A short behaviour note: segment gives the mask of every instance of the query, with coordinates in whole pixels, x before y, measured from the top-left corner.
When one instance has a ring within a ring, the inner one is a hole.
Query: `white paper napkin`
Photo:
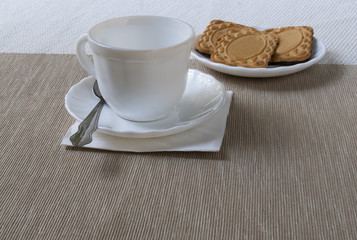
[[[220,150],[225,131],[227,118],[229,111],[233,93],[232,91],[226,91],[226,101],[223,107],[214,115],[209,119],[201,124],[193,128],[177,134],[167,136],[152,138],[127,138],[114,136],[102,133],[97,131],[93,133],[93,141],[89,144],[88,144],[83,147],[117,151],[142,152],[178,151],[202,151],[215,152]],[[61,144],[64,145],[72,146],[69,137],[77,131],[80,122],[76,121],[68,130],[63,139]]]

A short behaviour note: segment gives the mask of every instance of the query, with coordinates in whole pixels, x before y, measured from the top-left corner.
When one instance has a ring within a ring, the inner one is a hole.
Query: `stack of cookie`
[[[254,28],[234,23],[218,20],[214,20],[209,23],[206,29],[200,37],[196,44],[196,49],[203,53],[209,54],[212,62],[222,63],[232,66],[238,66],[252,68],[267,68],[269,63],[275,63],[298,62],[304,61],[310,58],[312,45],[313,33],[313,28],[306,26],[302,26],[278,28],[274,28],[261,31]]]

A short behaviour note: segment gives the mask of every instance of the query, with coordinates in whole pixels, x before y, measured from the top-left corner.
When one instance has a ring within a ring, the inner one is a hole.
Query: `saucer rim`
[[[216,105],[214,109],[198,117],[188,121],[182,122],[179,124],[175,124],[169,127],[164,129],[160,129],[150,130],[144,132],[128,131],[116,131],[111,128],[100,126],[100,119],[99,122],[97,131],[103,133],[110,135],[119,137],[132,138],[150,138],[161,137],[176,134],[190,129],[204,122],[210,118],[222,109],[226,102],[226,91],[224,85],[213,76],[195,69],[189,69],[188,71],[196,72],[194,74],[204,75],[207,78],[214,81],[222,90],[221,94],[222,98]],[[94,81],[95,78],[93,76],[89,76],[82,79],[77,83],[70,88],[65,97],[65,107],[69,114],[78,121],[83,121],[83,119],[81,118],[71,110],[70,103],[70,94],[78,85],[88,81]],[[131,121],[116,115],[119,118],[123,121],[127,121],[133,124],[144,124],[147,122],[139,122]],[[167,117],[154,121],[149,122],[151,123],[163,121],[173,115],[169,114]],[[109,111],[114,111],[109,107],[108,105]],[[91,107],[88,107],[89,111],[91,110]]]
[[[313,41],[317,44],[316,52],[317,54],[308,61],[287,66],[279,66],[272,68],[250,68],[231,66],[226,65],[221,63],[217,63],[211,62],[209,58],[203,56],[203,54],[199,52],[195,49],[192,50],[191,55],[192,57],[207,67],[219,72],[237,76],[258,78],[283,76],[295,73],[303,70],[317,63],[325,56],[326,52],[326,48],[322,41],[313,36]],[[263,30],[268,28],[254,27],[259,30]],[[201,36],[201,35],[197,35],[196,40]]]

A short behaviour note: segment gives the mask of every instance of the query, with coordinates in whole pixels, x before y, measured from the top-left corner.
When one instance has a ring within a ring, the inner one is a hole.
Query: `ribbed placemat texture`
[[[357,66],[317,65],[297,74],[278,78],[262,79],[241,78],[215,72],[192,60],[189,66],[213,75],[234,93],[222,148],[219,153],[179,152],[155,153],[126,153],[91,150],[60,146],[61,139],[73,121],[65,109],[64,97],[69,88],[87,75],[73,55],[18,54],[0,54],[0,150],[0,239],[354,239],[357,235],[357,150],[356,146],[357,132]]]

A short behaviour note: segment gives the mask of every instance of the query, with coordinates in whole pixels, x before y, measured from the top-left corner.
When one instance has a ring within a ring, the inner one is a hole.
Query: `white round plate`
[[[303,62],[290,65],[280,65],[278,64],[270,65],[266,68],[250,68],[230,66],[224,64],[212,62],[210,60],[209,55],[203,54],[199,52],[195,49],[191,52],[191,56],[200,62],[207,67],[217,71],[232,75],[246,77],[254,77],[258,78],[263,77],[273,77],[282,76],[298,72],[303,70],[315,64],[321,60],[326,53],[326,49],[324,45],[321,41],[314,37],[313,37],[311,57],[308,61]],[[262,28],[257,27],[257,29],[262,30]],[[197,41],[199,37],[198,35]]]
[[[106,103],[103,107],[98,124],[98,131],[117,136],[135,138],[149,138],[170,135],[184,131],[198,125],[209,118],[221,109],[225,101],[226,93],[223,85],[212,76],[193,69],[189,69],[188,73],[186,89],[182,98],[178,104],[166,118],[160,120],[149,122],[138,122],[126,120],[116,115]],[[69,92],[65,95],[65,106],[70,115],[81,122],[100,100],[93,93],[92,88],[95,80],[92,76],[83,79],[78,83],[70,88]]]

